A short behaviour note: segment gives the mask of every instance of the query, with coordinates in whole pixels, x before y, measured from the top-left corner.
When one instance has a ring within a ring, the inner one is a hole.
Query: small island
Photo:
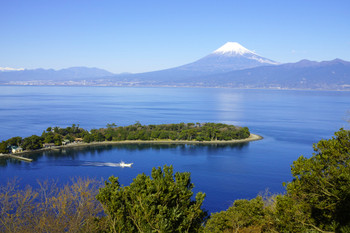
[[[146,125],[136,122],[135,124],[127,126],[118,126],[115,124],[107,124],[106,128],[94,129],[88,131],[74,124],[72,126],[64,128],[56,127],[49,127],[42,132],[41,136],[34,135],[25,138],[19,137],[14,137],[0,143],[0,153],[3,157],[9,154],[21,154],[41,150],[47,150],[62,147],[83,146],[93,144],[132,143],[224,143],[239,143],[263,139],[260,135],[251,134],[247,127],[242,127],[220,123],[184,123],[172,124]]]

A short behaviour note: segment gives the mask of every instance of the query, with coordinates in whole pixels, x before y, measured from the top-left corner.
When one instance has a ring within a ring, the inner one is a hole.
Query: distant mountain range
[[[22,85],[80,85],[103,86],[163,86],[186,87],[221,87],[244,88],[287,89],[311,89],[334,90],[350,90],[350,62],[337,59],[330,61],[317,62],[306,60],[302,60],[296,63],[291,63],[281,64],[277,62],[263,57],[247,49],[235,42],[229,42],[224,45],[210,54],[192,63],[170,69],[136,74],[113,74],[107,71],[95,68],[75,67],[56,71],[43,69],[0,72],[0,83],[9,85],[13,84]]]
[[[116,75],[112,73],[105,70],[96,68],[78,67],[72,67],[65,69],[58,70],[48,69],[41,69],[25,70],[27,69],[16,70],[9,68],[3,70],[0,74],[0,82],[6,82],[4,83],[15,81],[32,81],[36,80],[49,81],[61,81],[78,80],[90,78],[98,78],[111,76]]]
[[[237,88],[252,88],[295,89],[311,89],[334,90],[350,90],[350,63],[339,59],[330,61],[316,62],[307,60],[303,60],[296,63],[290,63],[273,66],[266,66],[234,71],[215,75],[210,75],[197,79],[191,80],[192,84],[198,83],[200,82],[207,86],[221,86]]]

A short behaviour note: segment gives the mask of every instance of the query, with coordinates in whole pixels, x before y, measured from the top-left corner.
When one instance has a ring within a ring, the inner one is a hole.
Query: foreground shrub
[[[228,208],[228,210],[217,213],[213,213],[207,223],[205,228],[205,232],[211,232],[215,233],[224,232],[256,232],[271,231],[272,228],[271,223],[271,219],[272,215],[271,212],[271,208],[274,203],[274,199],[264,200],[262,196],[259,196],[251,200],[236,200],[231,207]]]
[[[186,172],[182,173],[177,172],[174,176],[172,166],[168,167],[164,166],[163,170],[160,168],[153,168],[151,177],[142,174],[138,175],[130,185],[126,187],[121,187],[116,177],[110,177],[108,182],[105,183],[105,187],[101,188],[97,198],[103,205],[108,221],[110,227],[110,231],[115,232],[198,232],[202,227],[202,225],[206,218],[207,214],[201,207],[204,200],[205,194],[201,193],[197,193],[195,200],[190,200],[193,195],[192,190],[194,186],[190,180],[190,173]]]
[[[94,180],[78,178],[60,188],[56,187],[56,182],[50,182],[46,181],[39,184],[40,188],[34,189],[29,186],[22,190],[18,186],[18,181],[9,182],[6,186],[0,187],[0,232],[93,232],[97,232],[104,228],[101,221],[97,218],[103,214],[103,210],[101,204],[94,198],[102,182]]]
[[[310,158],[301,157],[293,163],[292,169],[292,173],[294,180],[286,185],[287,191],[287,195],[291,197],[300,207],[305,216],[301,224],[305,226],[309,226],[311,229],[331,231],[344,231],[350,227],[350,135],[350,131],[342,129],[334,134],[336,136],[328,140],[322,140],[314,145],[314,155]]]

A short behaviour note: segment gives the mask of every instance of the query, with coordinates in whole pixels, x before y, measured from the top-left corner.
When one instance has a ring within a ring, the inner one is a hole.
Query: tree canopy
[[[314,155],[309,158],[302,156],[292,164],[292,173],[294,180],[287,184],[287,195],[296,200],[299,204],[303,204],[303,210],[310,218],[306,221],[305,219],[305,224],[319,227],[326,230],[338,230],[343,229],[346,225],[350,231],[350,138],[350,131],[342,129],[334,134],[336,136],[328,140],[322,140],[314,145]]]
[[[71,142],[78,138],[83,140],[85,143],[109,141],[142,140],[152,141],[161,140],[175,140],[198,141],[224,141],[248,138],[250,134],[248,127],[241,127],[219,123],[195,123],[188,123],[152,125],[141,125],[138,121],[135,124],[127,126],[121,126],[117,127],[116,123],[107,124],[107,128],[93,129],[88,131],[79,127],[74,124],[70,127],[63,128],[57,127],[48,127],[40,136],[34,135],[23,139],[20,137],[14,137],[0,143],[0,153],[9,153],[9,147],[14,146],[20,146],[27,150],[34,150],[42,148],[46,144],[52,143],[56,146],[60,146],[65,139]]]
[[[123,187],[119,185],[118,178],[111,176],[108,183],[107,181],[104,187],[100,189],[97,199],[101,202],[107,215],[111,232],[197,232],[202,226],[207,214],[201,207],[204,200],[205,194],[200,192],[196,195],[195,200],[192,200],[193,192],[192,190],[194,186],[191,182],[190,177],[190,173],[186,172],[182,173],[177,172],[173,176],[173,167],[164,166],[163,170],[160,168],[153,168],[151,177],[144,174],[138,175],[129,186]]]
[[[350,130],[340,129],[331,139],[319,141],[314,147],[315,153],[309,158],[302,156],[297,159],[293,164],[291,170],[294,179],[285,185],[286,189],[286,194],[267,197],[265,201],[260,197],[250,200],[239,200],[235,201],[233,206],[226,211],[214,214],[207,224],[206,231],[211,232],[247,232],[252,229],[258,230],[248,232],[350,232]]]

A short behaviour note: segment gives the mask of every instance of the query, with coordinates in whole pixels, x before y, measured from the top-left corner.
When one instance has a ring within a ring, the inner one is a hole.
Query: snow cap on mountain
[[[230,56],[234,56],[248,54],[252,54],[256,55],[255,53],[247,49],[238,43],[236,42],[228,42],[224,44],[224,45],[213,52],[215,54],[221,54]]]
[[[4,67],[0,67],[0,71],[21,71],[25,69],[23,68],[18,68]]]

